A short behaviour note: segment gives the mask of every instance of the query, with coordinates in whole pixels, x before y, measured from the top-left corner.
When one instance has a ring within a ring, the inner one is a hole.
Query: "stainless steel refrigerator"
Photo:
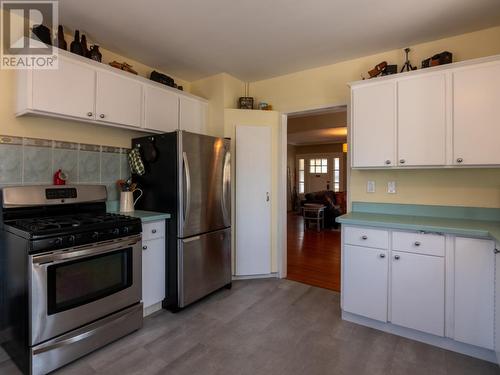
[[[134,180],[145,193],[135,206],[139,209],[171,213],[172,218],[167,220],[166,267],[166,298],[163,303],[164,307],[173,310],[182,308],[220,288],[231,286],[231,205],[230,182],[230,140],[180,131],[134,139],[131,147],[138,147],[145,167],[145,173],[141,176],[134,176]]]

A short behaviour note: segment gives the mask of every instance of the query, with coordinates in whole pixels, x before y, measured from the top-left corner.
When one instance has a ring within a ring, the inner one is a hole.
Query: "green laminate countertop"
[[[136,210],[132,212],[121,212],[118,210],[108,210],[108,212],[113,213],[120,214],[133,217],[140,218],[143,223],[148,222],[163,220],[170,219],[171,215],[167,213],[163,213],[150,211]]]
[[[372,204],[365,206],[359,202],[353,203],[353,211],[347,214],[337,217],[337,222],[347,224],[410,230],[437,232],[453,234],[470,237],[487,237],[500,242],[500,221],[494,216],[492,211],[484,211],[486,215],[482,215],[481,209],[471,208],[456,210],[455,212],[448,207],[444,207],[442,211],[440,206],[428,206],[418,207],[418,205],[397,205],[401,207],[393,207],[393,205],[381,204],[378,209]],[[469,214],[460,214],[460,212],[474,212],[474,218],[470,218]],[[450,213],[456,217],[449,217]],[[489,220],[482,220],[485,216]],[[420,215],[416,212],[423,213]]]

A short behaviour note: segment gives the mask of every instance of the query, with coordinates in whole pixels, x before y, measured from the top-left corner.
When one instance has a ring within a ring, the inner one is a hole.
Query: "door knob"
[[[147,250],[148,246],[147,248],[147,245],[145,245],[141,248],[144,250]]]
[[[458,158],[456,159],[457,163],[462,163],[463,162],[463,158]]]
[[[399,255],[395,255],[394,258],[395,260],[399,260],[400,258],[400,256]]]
[[[404,164],[405,163],[405,159],[400,159],[400,164]]]
[[[266,201],[269,202],[270,201],[270,197],[269,192],[266,192]]]
[[[156,229],[152,229],[151,233],[152,232],[154,234],[158,231]]]
[[[382,253],[380,254],[379,255],[380,258],[385,258],[385,254]]]
[[[413,244],[418,247],[419,246],[422,244],[418,241],[417,241]]]
[[[104,114],[100,114],[99,117],[101,118],[105,118],[105,115]]]
[[[90,117],[94,114],[92,112],[88,112],[87,115],[89,117]]]
[[[363,240],[367,240],[368,236],[367,238],[367,235],[364,235],[360,238]]]
[[[390,160],[386,160],[385,163],[387,165],[391,164],[391,161]]]

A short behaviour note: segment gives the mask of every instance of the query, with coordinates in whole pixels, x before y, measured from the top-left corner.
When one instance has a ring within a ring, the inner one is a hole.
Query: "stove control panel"
[[[47,199],[59,199],[57,200],[64,199],[77,198],[77,189],[75,188],[49,188],[45,190],[45,194]]]

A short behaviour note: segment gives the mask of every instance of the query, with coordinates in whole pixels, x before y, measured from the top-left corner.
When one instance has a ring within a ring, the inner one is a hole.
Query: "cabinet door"
[[[395,106],[395,82],[388,82],[364,87],[354,88],[352,92],[352,133],[353,167],[374,167],[391,166],[395,165],[395,119],[396,115]]]
[[[499,140],[500,136],[500,63],[496,62],[475,67],[458,70],[453,73],[453,122],[454,162],[458,165],[477,165],[500,164]]]
[[[444,165],[446,161],[446,79],[445,74],[441,73],[402,80],[398,82],[398,165],[403,166],[429,166]]]
[[[180,101],[179,129],[199,134],[207,134],[207,116],[208,104],[202,101],[201,101],[187,97],[181,96]]]
[[[177,130],[179,127],[179,96],[165,89],[152,86],[145,86],[145,117],[144,128],[154,130],[165,132],[171,132]]]
[[[495,260],[493,241],[458,237],[455,240],[455,274],[454,333],[455,340],[486,348],[493,349],[494,315],[494,270]]]
[[[142,294],[144,307],[150,306],[162,301],[165,297],[165,239],[162,238],[151,240],[143,241],[142,264]]]
[[[392,251],[391,303],[391,323],[440,336],[444,336],[444,305],[445,301],[444,284],[445,271],[444,266],[444,258],[440,257]]]
[[[343,309],[348,312],[385,322],[387,321],[387,301],[388,279],[388,267],[387,250],[380,250],[348,245],[344,245],[344,266]]]
[[[122,125],[140,127],[142,114],[142,84],[139,82],[124,76],[105,71],[97,71],[96,119],[98,120]]]
[[[32,97],[34,109],[61,115],[71,116],[77,118],[94,119],[95,93],[95,71],[91,68],[79,63],[73,62],[61,57],[59,63],[59,68],[55,70],[33,70],[32,83]]]

